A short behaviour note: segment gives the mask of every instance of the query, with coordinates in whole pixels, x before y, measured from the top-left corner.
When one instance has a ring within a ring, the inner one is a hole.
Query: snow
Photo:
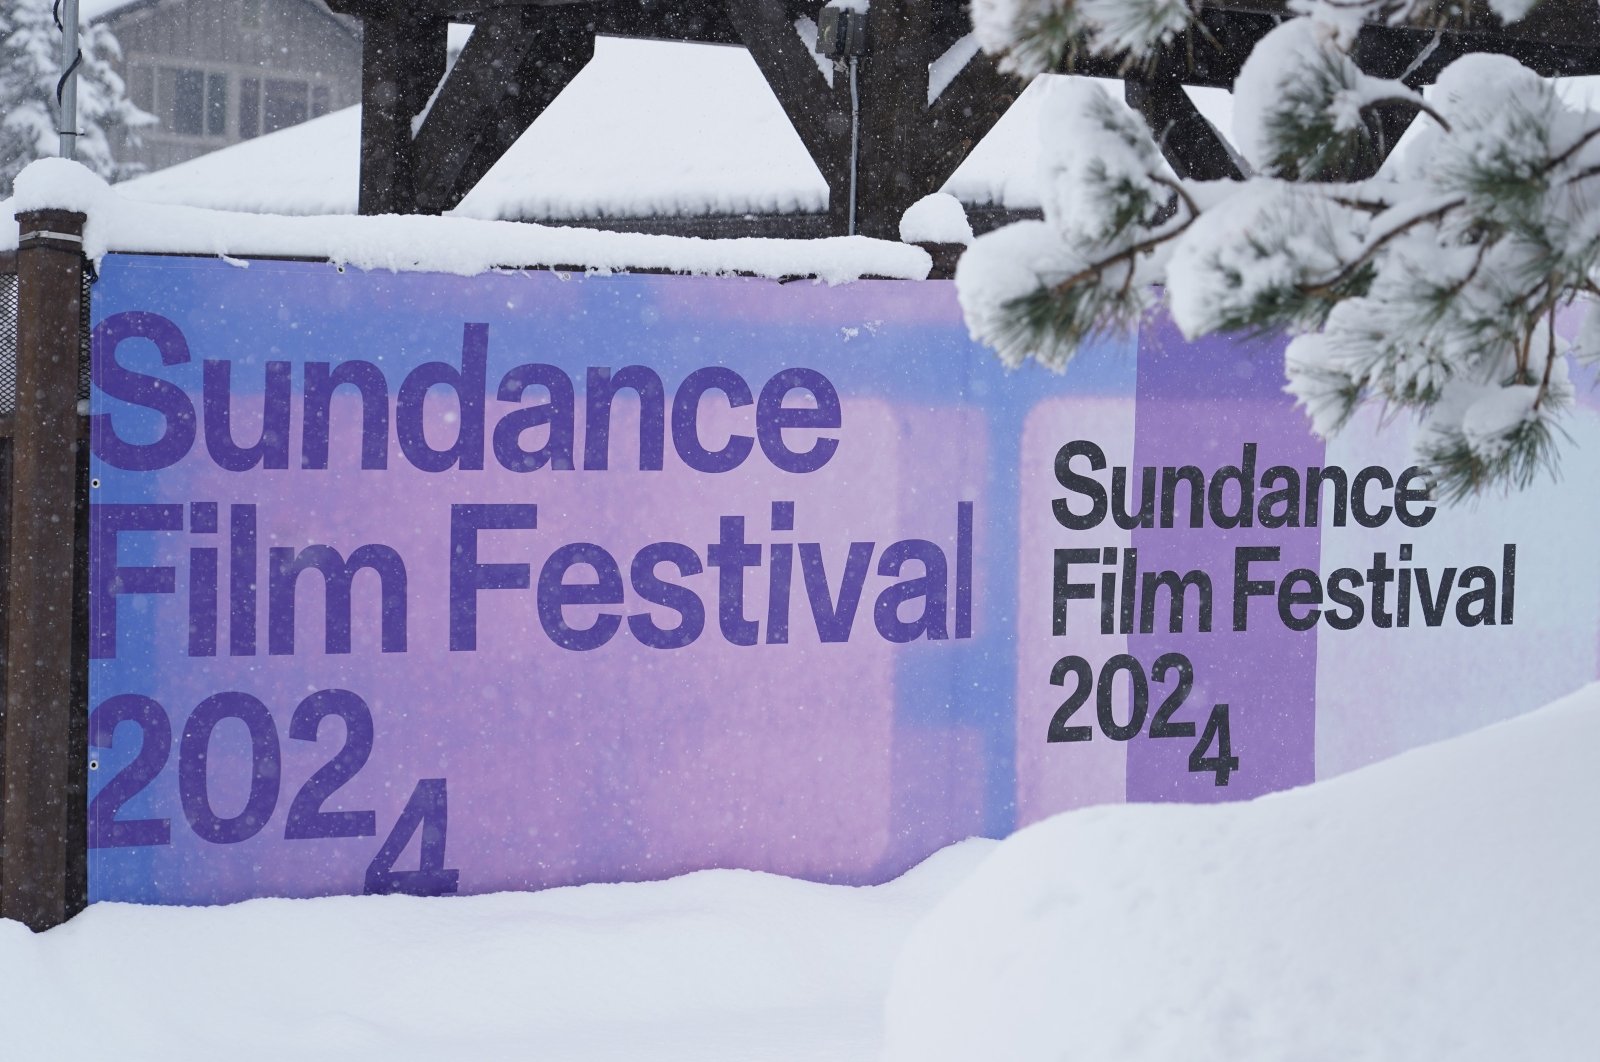
[[[708,45],[676,44],[603,37],[597,40],[595,57],[464,199],[456,212],[470,217],[543,219],[618,216],[823,212],[827,203],[827,185],[746,50]]]
[[[1128,1062],[1385,1059],[1495,1062],[1512,1058],[1563,1060],[1590,1058],[1599,1040],[1600,912],[1592,894],[1600,871],[1600,836],[1591,819],[1600,794],[1591,754],[1600,738],[1600,685],[1592,685],[1542,711],[1312,786],[1235,805],[1110,807],[1058,816],[1012,836],[918,926],[900,957],[888,1003],[886,1062],[1114,1060]]]
[[[207,909],[98,904],[65,925],[36,936],[16,922],[0,922],[0,1024],[15,1058],[324,1059],[552,1058],[570,1062],[944,1062],[1114,1059],[1118,1062],[1344,1062],[1355,1059],[1576,1062],[1600,1042],[1600,910],[1591,897],[1600,867],[1600,837],[1589,818],[1600,797],[1591,751],[1600,743],[1600,683],[1536,712],[1307,787],[1238,804],[1106,806],[1065,813],[999,842],[965,841],[881,887],[836,887],[744,871],[706,871],[667,881],[446,899],[376,897],[257,901]]]
[[[1489,6],[1503,21],[1509,24],[1520,20],[1525,17],[1540,0],[1489,0]]]
[[[1462,429],[1464,436],[1475,452],[1488,457],[1496,455],[1507,447],[1506,438],[1521,425],[1535,417],[1536,404],[1539,397],[1539,387],[1532,385],[1515,385],[1485,389],[1483,396],[1469,406],[1462,419]]]
[[[1046,74],[1033,80],[1009,109],[949,178],[942,190],[973,206],[997,206],[1015,210],[1040,208],[1042,199],[1039,181],[1041,113],[1048,95],[1060,84],[1075,82],[1097,83],[1117,97],[1123,95],[1120,81]],[[1227,129],[1232,105],[1226,90],[1189,87],[1186,91],[1204,116],[1220,128]]]
[[[1232,122],[1232,141],[1251,166],[1260,171],[1267,169],[1277,151],[1268,134],[1268,119],[1274,108],[1281,107],[1288,89],[1321,59],[1335,55],[1331,37],[1324,26],[1308,17],[1284,22],[1261,38],[1245,62],[1235,83]]]
[[[1092,42],[1094,48],[1103,53],[1127,53],[1140,57],[1148,55],[1156,46],[1166,44],[1187,28],[1194,15],[1188,0],[1079,0],[1077,8],[1082,17],[1093,27]]]
[[[1085,264],[1046,221],[1024,220],[999,228],[974,241],[958,261],[955,274],[956,291],[969,331],[975,340],[993,343],[998,357],[1010,368],[1020,367],[1028,358],[1036,358],[1053,371],[1063,371],[1072,351],[1041,351],[1024,336],[1014,335],[1007,327],[1006,304],[1043,286],[1055,284],[1081,269]]]
[[[0,1012],[9,1058],[71,1061],[105,1058],[254,1062],[333,1060],[548,1059],[575,1062],[870,1062],[880,1048],[882,1004],[896,952],[912,924],[992,849],[992,842],[974,841],[945,850],[897,881],[874,887],[828,886],[745,871],[708,871],[668,881],[445,899],[379,897],[254,901],[229,907],[179,908],[96,905],[66,925],[35,937],[16,922],[0,922]]]
[[[360,109],[352,106],[273,134],[249,140],[119,184],[118,191],[131,200],[256,213],[290,215],[355,214],[358,202]]]
[[[960,38],[933,62],[929,68],[928,104],[933,104],[955,78],[979,52],[979,44],[975,34],[970,33]]]
[[[117,13],[123,9],[147,2],[147,0],[79,0],[79,17],[81,23],[92,24]]]
[[[900,238],[909,243],[970,243],[974,236],[961,202],[950,194],[941,192],[926,196],[907,209],[900,222]]]
[[[1095,244],[1097,256],[1117,227],[1113,216],[1128,188],[1138,189],[1159,203],[1171,195],[1157,178],[1173,179],[1167,164],[1157,148],[1142,117],[1099,84],[1086,79],[1070,79],[1050,86],[1041,115],[1039,181],[1045,218],[1069,244]]]
[[[1268,299],[1284,285],[1333,274],[1360,249],[1359,219],[1336,209],[1301,186],[1257,178],[1234,187],[1225,203],[1208,208],[1175,242],[1167,268],[1167,296],[1173,318],[1186,335],[1192,338],[1226,326],[1235,316]]]
[[[819,28],[816,22],[809,17],[801,16],[795,20],[794,25],[797,34],[815,62],[819,71],[829,87],[833,87],[835,71],[833,61],[817,52]]]
[[[455,213],[486,219],[622,217],[650,214],[821,212],[827,205],[826,185],[747,52],[738,48],[601,37],[593,60],[493,168]],[[350,108],[119,184],[126,196],[143,201],[286,215],[356,213],[359,175],[359,108]],[[1032,210],[1040,205],[1037,177],[1039,113],[1047,85],[1071,79],[1052,75],[1036,79],[955,171],[942,189],[968,204]],[[1227,128],[1231,100],[1221,88],[1188,90],[1212,123]],[[933,65],[937,78],[952,77],[975,41],[963,40]],[[1103,82],[1118,95],[1121,84]]]
[[[923,280],[931,269],[931,258],[922,248],[859,236],[811,240],[749,239],[713,240],[444,217],[410,216],[356,217],[275,217],[131,201],[80,166],[57,158],[33,163],[18,176],[14,198],[0,203],[0,250],[16,247],[18,234],[13,214],[48,207],[86,213],[85,253],[96,261],[110,251],[218,255],[242,258],[274,255],[318,258],[366,269],[415,270],[471,275],[499,267],[563,267],[599,270],[660,269],[693,273],[746,273],[766,277],[813,276],[833,284],[868,276]]]

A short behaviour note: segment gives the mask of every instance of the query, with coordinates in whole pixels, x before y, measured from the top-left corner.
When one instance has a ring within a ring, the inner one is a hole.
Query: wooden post
[[[3,857],[0,861],[0,914],[40,930],[62,923],[82,900],[71,875],[81,872],[87,841],[82,825],[87,766],[72,740],[84,707],[74,701],[75,538],[80,439],[77,406],[82,318],[82,214],[45,210],[19,214],[17,399],[14,423],[6,661],[9,669],[4,720]]]
[[[359,210],[362,215],[418,213],[412,124],[445,71],[447,23],[442,19],[417,14],[419,5],[396,4],[388,17],[366,18],[363,23],[362,92]]]

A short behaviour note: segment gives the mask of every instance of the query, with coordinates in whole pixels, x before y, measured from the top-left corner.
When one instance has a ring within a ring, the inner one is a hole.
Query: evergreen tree
[[[1297,15],[1259,41],[1234,87],[1234,139],[1252,172],[1244,181],[1182,181],[1170,169],[1141,115],[1090,82],[1059,85],[1048,99],[1042,173],[1045,220],[1008,226],[975,242],[958,269],[958,289],[972,332],[1012,365],[1031,357],[1060,370],[1084,341],[1131,326],[1162,299],[1184,333],[1287,331],[1287,384],[1321,435],[1335,433],[1367,402],[1410,411],[1420,418],[1419,460],[1431,469],[1437,496],[1456,499],[1491,487],[1523,486],[1554,466],[1575,392],[1568,371],[1574,359],[1600,360],[1600,114],[1566,104],[1553,85],[1507,57],[1473,53],[1446,67],[1427,99],[1405,84],[1364,74],[1350,54],[1363,19],[1426,21],[1443,6],[1416,0],[1290,0]],[[1189,29],[1199,0],[974,0],[974,25],[982,45],[1021,76],[1058,68],[1076,50],[1121,54],[1136,64]],[[1349,181],[1362,154],[1373,152],[1371,113],[1379,106],[1411,108],[1421,128],[1374,178]],[[1586,323],[1571,343],[1556,334],[1555,316],[1574,304],[1586,311]],[[1501,18],[1521,19],[1537,0],[1490,0]]]
[[[0,8],[0,198],[10,194],[13,179],[30,161],[58,153],[59,131],[56,87],[61,74],[61,32],[55,20],[54,0],[7,0]],[[108,61],[121,55],[115,36],[105,26],[87,26],[80,28],[80,48],[83,58],[78,70],[78,160],[108,180],[117,180],[129,172],[114,159],[108,131],[118,125],[134,131],[156,120],[133,105],[126,95],[125,85]]]

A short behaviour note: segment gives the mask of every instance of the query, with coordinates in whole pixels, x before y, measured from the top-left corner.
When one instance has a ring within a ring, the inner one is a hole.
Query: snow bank
[[[363,217],[289,217],[246,214],[130,201],[81,166],[55,158],[33,163],[17,177],[13,199],[0,203],[0,251],[16,247],[18,235],[13,213],[44,208],[74,209],[88,215],[84,251],[96,260],[113,251],[231,256],[290,256],[320,258],[365,269],[414,270],[471,275],[499,267],[561,266],[596,270],[659,269],[690,273],[746,273],[766,277],[814,276],[833,284],[868,276],[923,280],[931,268],[931,258],[920,247],[859,237],[800,240],[760,239],[712,240],[443,217],[403,216]]]
[[[946,850],[893,883],[869,888],[830,886],[743,871],[708,871],[669,881],[437,900],[385,897],[253,901],[230,907],[181,909],[98,904],[64,926],[35,937],[16,922],[0,921],[0,1024],[9,1058],[69,1061],[103,1058],[261,1062],[364,1059],[546,1059],[564,1062],[869,1062],[880,1048],[882,1002],[893,960],[910,926],[993,847],[978,840]]]
[[[1600,1038],[1600,907],[1594,900],[1600,873],[1600,778],[1592,761],[1600,740],[1600,684],[1541,711],[1314,786],[1232,806],[1113,806],[1049,819],[1012,837],[915,930],[897,966],[888,1006],[888,1062],[1114,1060],[1125,1062],[1384,1059],[1397,1062],[1591,1059]]]

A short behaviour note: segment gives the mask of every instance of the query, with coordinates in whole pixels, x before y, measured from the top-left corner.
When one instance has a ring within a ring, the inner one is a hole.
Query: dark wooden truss
[[[851,102],[848,78],[836,75],[830,88],[794,27],[800,17],[816,18],[824,0],[328,0],[334,10],[358,17],[364,24],[361,213],[437,213],[455,206],[591,59],[597,34],[743,46],[749,50],[829,186],[827,217],[772,225],[773,232],[843,233],[849,209]],[[970,30],[966,0],[873,0],[869,16],[870,53],[861,60],[857,228],[866,235],[896,238],[899,218],[909,204],[938,189],[1016,98],[1023,86],[980,53],[931,103],[928,66]],[[1240,167],[1226,144],[1196,110],[1182,85],[1230,87],[1255,43],[1286,16],[1283,0],[1210,0],[1196,28],[1151,60],[1133,65],[1087,54],[1069,59],[1070,71],[1124,79],[1128,101],[1146,116],[1178,173],[1201,179],[1237,177]],[[1502,27],[1482,0],[1469,0],[1423,26],[1368,25],[1357,40],[1356,59],[1370,73],[1426,85],[1457,56],[1473,51],[1504,52],[1547,77],[1600,73],[1600,23],[1593,0],[1546,0],[1528,20]],[[1407,110],[1388,108],[1372,116],[1375,150],[1364,166],[1373,171],[1412,118]],[[448,22],[472,22],[477,29],[443,85]],[[684,219],[683,231],[722,232],[718,225]],[[437,90],[437,99],[415,132],[412,121]],[[672,223],[638,221],[656,231],[678,231]],[[728,233],[751,227],[727,218]]]

